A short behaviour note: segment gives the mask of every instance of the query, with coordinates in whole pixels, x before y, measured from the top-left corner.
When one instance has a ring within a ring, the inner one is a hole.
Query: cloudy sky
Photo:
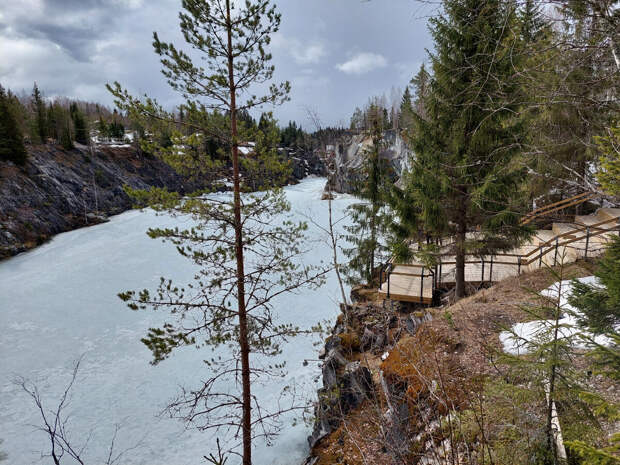
[[[35,79],[48,96],[61,95],[112,104],[104,85],[108,82],[119,81],[132,92],[153,95],[170,107],[179,101],[159,73],[159,62],[151,47],[152,32],[157,30],[161,39],[181,43],[177,16],[181,0],[0,0],[0,83],[18,92],[24,89],[29,92]],[[283,16],[281,30],[273,39],[272,48],[278,80],[289,80],[292,84],[291,102],[275,110],[276,116],[283,122],[293,119],[307,126],[306,108],[310,107],[319,114],[324,124],[347,124],[355,106],[364,104],[369,96],[384,94],[389,98],[393,88],[403,88],[426,58],[425,49],[432,46],[426,25],[426,18],[434,12],[432,8],[411,0],[278,0],[277,4]]]

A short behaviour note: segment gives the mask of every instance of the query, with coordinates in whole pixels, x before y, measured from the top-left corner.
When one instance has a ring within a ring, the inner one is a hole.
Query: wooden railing
[[[536,209],[524,216],[521,222],[523,224],[528,224],[538,218],[547,216],[570,207],[584,203],[597,195],[593,192],[586,192],[576,196],[553,203]]]
[[[554,265],[557,265],[558,255],[559,249],[575,243],[585,241],[584,247],[571,247],[577,250],[583,250],[585,259],[590,251],[590,242],[592,238],[617,231],[620,231],[619,218],[612,218],[589,226],[583,226],[557,236],[537,246],[531,252],[524,254],[498,253],[492,255],[489,260],[480,259],[473,261],[465,261],[466,264],[476,264],[481,263],[498,264],[516,266],[518,270],[517,274],[520,274],[521,268],[529,266],[537,261],[541,268],[544,257],[550,253],[555,253],[554,260]],[[442,261],[440,257],[447,256],[454,256],[449,254],[439,254],[439,266],[452,265],[456,265],[456,261]],[[511,262],[495,260],[502,257],[516,258],[516,262],[510,261]],[[473,256],[469,254],[466,256]]]
[[[620,230],[620,218],[611,218],[592,225],[582,225],[570,231],[560,234],[549,240],[537,246],[531,251],[525,254],[503,253],[498,253],[485,257],[481,257],[475,260],[465,260],[465,264],[481,264],[481,278],[479,282],[485,282],[485,267],[489,266],[489,282],[493,282],[493,265],[505,265],[517,267],[516,275],[520,275],[523,267],[527,267],[536,262],[542,267],[544,257],[551,253],[554,253],[553,265],[558,265],[558,255],[561,248],[572,248],[584,252],[585,259],[591,250],[591,242],[592,238]],[[382,266],[380,272],[380,286],[387,282],[387,298],[390,298],[390,276],[397,275],[415,277],[420,278],[420,300],[423,302],[424,278],[432,277],[433,290],[442,285],[443,266],[456,265],[456,261],[444,261],[441,257],[454,256],[454,254],[437,254],[438,262],[434,268],[419,264],[396,264],[389,262]],[[422,270],[418,273],[410,272],[394,271],[395,266]],[[570,245],[585,241],[584,247],[575,247]],[[467,253],[466,257],[479,256]],[[505,261],[509,258],[517,259],[513,261]]]
[[[387,283],[386,295],[389,300],[391,293],[391,276],[403,276],[416,277],[420,278],[420,294],[419,292],[420,301],[424,300],[423,294],[425,289],[424,284],[424,278],[431,277],[432,278],[432,290],[436,289],[437,285],[436,277],[437,275],[433,269],[423,265],[417,264],[398,264],[399,267],[412,268],[420,269],[420,274],[399,272],[393,271],[395,266],[392,262],[388,262],[381,267],[380,272],[380,288],[383,284]],[[424,272],[428,270],[428,274]]]

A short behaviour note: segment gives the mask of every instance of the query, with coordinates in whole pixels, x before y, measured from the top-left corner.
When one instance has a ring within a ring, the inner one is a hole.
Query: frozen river
[[[38,383],[45,404],[52,408],[69,379],[73,362],[85,355],[69,408],[71,436],[77,444],[93,433],[85,455],[89,464],[103,463],[115,424],[122,424],[118,439],[118,450],[138,444],[138,448],[127,453],[120,464],[184,465],[205,463],[203,456],[211,452],[214,441],[211,434],[186,429],[180,421],[157,416],[167,401],[175,396],[180,385],[197,387],[207,368],[200,362],[209,354],[192,348],[183,349],[158,366],[150,366],[151,352],[139,342],[149,327],[161,325],[164,315],[150,311],[132,312],[116,296],[118,292],[132,289],[155,288],[161,275],[180,282],[189,282],[193,273],[188,261],[177,254],[173,246],[149,239],[145,233],[148,227],[172,225],[174,220],[166,216],[156,216],[150,211],[131,211],[115,217],[108,223],[59,235],[50,242],[32,251],[0,263],[0,428],[1,449],[8,454],[7,465],[48,464],[52,459],[41,456],[49,451],[45,435],[35,429],[40,419],[33,403],[13,382],[18,375]],[[308,327],[322,320],[336,318],[339,292],[335,278],[331,276],[323,288],[281,298],[276,306],[280,319]],[[300,337],[285,346],[283,357],[288,363],[289,379],[253,387],[262,402],[273,402],[278,395],[280,383],[294,382],[303,385],[306,393],[313,394],[320,371],[316,363],[303,364],[303,359],[316,359],[317,349],[310,337]],[[255,465],[298,464],[307,452],[306,438],[310,429],[302,423],[287,427],[271,448],[257,443],[254,454]],[[308,214],[321,224],[327,225],[327,203],[320,200],[324,179],[311,178],[285,189],[296,217],[303,220]],[[330,251],[318,229],[310,224],[308,235],[316,241],[305,258],[306,262],[330,261]],[[352,199],[345,197],[334,201],[335,216],[339,218]],[[234,465],[238,461],[234,458],[227,463]]]

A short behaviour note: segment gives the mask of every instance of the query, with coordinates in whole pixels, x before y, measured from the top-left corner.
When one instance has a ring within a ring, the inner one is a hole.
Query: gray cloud
[[[16,90],[31,89],[34,80],[50,95],[62,95],[111,103],[104,84],[118,80],[132,92],[152,94],[166,105],[176,105],[181,100],[167,86],[159,71],[158,58],[152,53],[151,40],[152,31],[158,31],[162,39],[182,43],[177,18],[181,0],[0,0],[0,82]],[[364,104],[371,95],[388,93],[393,86],[404,87],[425,57],[424,48],[431,46],[424,18],[430,11],[422,10],[414,0],[375,0],[368,2],[357,0],[284,0],[277,2],[282,15],[282,26],[272,45],[277,80],[289,80],[292,85],[292,101],[274,111],[283,123],[294,119],[307,126],[306,108],[310,107],[319,112],[324,124],[346,123],[355,106]],[[372,61],[363,53],[376,55]]]
[[[24,0],[23,3],[18,2],[8,7],[2,11],[2,20],[0,24],[0,33],[24,39],[38,39],[47,41],[60,47],[71,57],[77,61],[89,61],[96,50],[97,41],[116,33],[117,24],[122,16],[139,8],[142,4],[142,0],[48,0],[42,1]]]

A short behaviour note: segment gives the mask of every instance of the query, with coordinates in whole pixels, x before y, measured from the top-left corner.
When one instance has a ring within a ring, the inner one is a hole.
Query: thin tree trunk
[[[555,400],[555,385],[557,369],[558,350],[559,323],[561,312],[560,306],[561,292],[561,280],[558,285],[558,296],[555,311],[555,317],[553,343],[552,357],[552,361],[550,369],[549,384],[547,404],[547,444],[549,449],[553,454],[553,462],[557,464],[557,451],[555,439],[555,435],[553,429],[553,408]]]
[[[241,216],[240,181],[238,153],[236,99],[236,91],[234,79],[232,35],[232,25],[230,0],[226,0],[227,16],[228,66],[230,90],[230,102],[233,170],[234,194],[234,209],[235,247],[237,267],[237,291],[239,326],[239,340],[241,355],[242,379],[242,423],[243,465],[251,465],[252,442],[251,431],[251,394],[248,331],[245,297],[245,282],[243,240]]]
[[[371,221],[371,247],[372,249],[370,255],[370,260],[369,281],[370,285],[374,280],[375,257],[376,245],[376,218],[377,212],[376,214],[376,209],[373,204],[373,211]]]
[[[458,208],[461,210],[460,213],[457,226],[456,249],[455,288],[455,297],[460,298],[465,297],[465,251],[466,229],[465,211],[463,211],[465,207],[464,200],[460,199],[462,203]]]
[[[333,256],[333,262],[339,285],[342,297],[342,301],[346,306],[348,303],[342,279],[340,272],[340,268],[337,253],[337,242],[335,234],[333,221],[332,202],[332,192],[331,187],[328,181],[328,201],[329,223],[329,230],[332,248]]]

